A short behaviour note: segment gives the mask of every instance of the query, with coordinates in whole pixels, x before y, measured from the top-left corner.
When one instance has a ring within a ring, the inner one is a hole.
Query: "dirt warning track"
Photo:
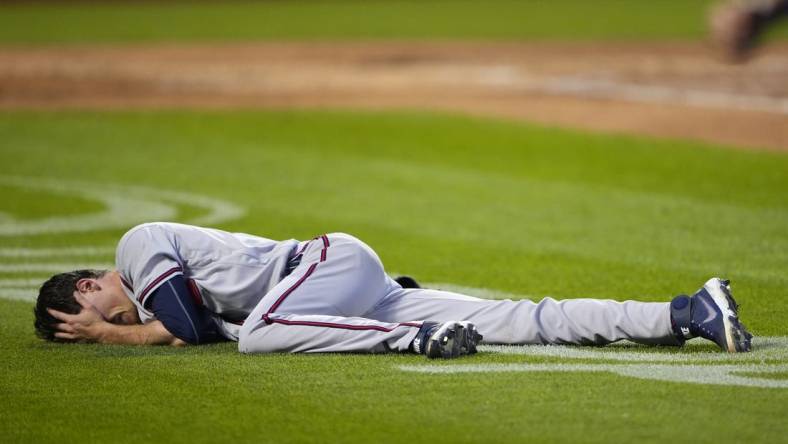
[[[747,147],[788,150],[788,44],[772,45],[744,66],[720,63],[702,44],[672,43],[667,44],[403,42],[335,43],[255,43],[128,46],[0,47],[0,109],[45,108],[112,109],[174,107],[214,108],[347,107],[366,109],[414,108],[457,111],[465,113],[513,118],[553,125],[622,133],[683,138]]]

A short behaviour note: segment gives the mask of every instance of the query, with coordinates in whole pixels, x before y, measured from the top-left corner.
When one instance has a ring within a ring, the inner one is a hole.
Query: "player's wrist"
[[[117,326],[106,321],[102,321],[95,324],[90,335],[90,339],[95,342],[102,343],[113,343],[112,337],[113,333]]]

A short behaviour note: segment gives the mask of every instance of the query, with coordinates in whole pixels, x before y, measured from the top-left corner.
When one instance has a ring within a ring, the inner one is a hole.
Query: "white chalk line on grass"
[[[76,256],[82,257],[105,256],[114,255],[115,251],[115,247],[111,246],[81,246],[79,247],[43,248],[0,248],[0,258],[10,258],[14,259],[31,258],[71,257]]]
[[[73,195],[102,203],[105,208],[101,211],[94,213],[51,217],[29,220],[18,220],[7,214],[2,214],[0,221],[0,236],[11,236],[69,232],[85,232],[116,228],[127,228],[138,223],[160,220],[173,220],[178,214],[177,204],[201,208],[206,214],[183,221],[198,225],[209,225],[241,217],[245,213],[244,209],[229,202],[197,194],[128,185],[119,185],[72,180],[54,179],[20,176],[0,176],[0,185],[43,191],[63,195]]]
[[[0,273],[28,273],[32,272],[49,273],[68,271],[76,268],[85,269],[93,269],[100,270],[111,269],[115,266],[110,263],[96,263],[64,262],[62,263],[35,263],[13,264],[0,264]]]
[[[7,288],[20,288],[25,289],[36,288],[41,285],[43,281],[39,279],[27,278],[20,278],[18,279],[12,278],[10,279],[0,279],[0,289]]]
[[[43,248],[0,248],[0,259],[15,259],[25,261],[32,259],[37,262],[23,262],[19,261],[12,263],[0,262],[0,298],[18,300],[35,301],[41,284],[52,274],[81,268],[102,269],[110,269],[114,266],[109,263],[86,263],[82,258],[108,257],[114,255],[115,247],[103,246],[83,246],[79,247]],[[2,276],[12,274],[24,274],[36,276],[23,278]],[[55,260],[57,262],[42,261],[42,259]],[[68,262],[63,260],[74,259]]]
[[[0,264],[0,275],[5,274],[31,274],[38,277],[23,278],[11,277],[4,277],[0,278],[0,299],[9,299],[16,300],[33,301],[37,298],[38,290],[42,283],[53,274],[78,269],[91,269],[106,270],[114,268],[113,264],[104,263],[83,263],[75,261],[68,263],[36,263],[14,264]]]
[[[615,344],[603,347],[590,347],[555,345],[524,345],[520,346],[506,345],[481,345],[478,351],[506,354],[576,359],[636,362],[746,362],[769,360],[788,360],[788,337],[757,337],[753,339],[752,351],[748,353],[722,353],[715,351],[692,351],[693,344],[709,344],[704,339],[695,339],[687,343],[683,349],[671,348],[670,349],[630,344],[626,345]]]
[[[15,277],[0,277],[0,298],[31,301],[36,299],[39,287],[47,278],[53,274],[76,269],[94,269],[105,270],[115,268],[111,263],[88,263],[77,260],[69,262],[0,263],[0,276],[10,274],[31,274],[38,277],[19,278]],[[106,255],[113,250],[103,247],[86,247],[82,248],[72,248],[56,249],[52,248],[32,249],[0,249],[0,257],[13,258],[27,258],[54,257],[62,258]]]
[[[57,181],[46,179],[34,179],[26,177],[0,176],[0,184],[20,188],[45,191],[53,194],[66,195],[73,195],[99,202],[105,206],[103,210],[95,213],[79,214],[63,216],[54,216],[29,220],[19,220],[9,217],[0,225],[0,235],[11,236],[71,232],[85,232],[124,227],[147,220],[162,220],[171,219],[177,215],[177,208],[157,200],[136,198],[126,193],[119,193],[99,184],[90,184],[72,181]]]
[[[542,372],[605,372],[642,379],[672,382],[770,388],[788,388],[788,380],[745,375],[742,373],[752,373],[766,376],[775,373],[788,373],[788,365],[679,365],[657,364],[570,364],[564,363],[544,364],[512,363],[510,364],[476,364],[454,365],[406,365],[397,367],[402,371],[432,374],[488,373],[517,372],[527,373]]]
[[[0,288],[0,298],[11,300],[27,301],[31,302],[35,302],[38,295],[38,288]],[[39,285],[44,282],[43,278],[39,284]]]
[[[101,203],[104,208],[100,212],[62,216],[55,216],[29,220],[18,219],[9,214],[0,212],[0,236],[24,236],[55,233],[84,232],[131,227],[136,224],[156,220],[170,220],[178,216],[178,204],[200,209],[203,214],[182,221],[199,225],[210,225],[241,217],[246,210],[226,201],[193,193],[136,186],[34,177],[0,175],[0,185],[17,188],[47,192],[56,195],[76,196]],[[100,269],[111,269],[114,265],[95,261],[114,256],[115,246],[70,246],[36,248],[14,247],[0,247],[0,271],[0,298],[34,301],[42,282],[52,274],[81,268]],[[17,274],[31,275],[22,279]],[[89,263],[84,258],[93,258]]]

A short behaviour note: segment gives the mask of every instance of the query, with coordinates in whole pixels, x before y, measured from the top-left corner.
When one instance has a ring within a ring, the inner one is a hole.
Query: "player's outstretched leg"
[[[464,355],[476,354],[477,350],[477,343],[482,340],[482,336],[478,333],[474,324],[468,322],[451,321],[443,323],[425,321],[414,339],[412,345],[413,351],[418,354],[423,354],[430,358],[455,358]]]
[[[704,286],[691,297],[684,295],[677,296],[671,303],[671,322],[676,335],[682,342],[687,339],[699,336],[714,342],[724,350],[730,352],[745,352],[750,350],[752,336],[738,319],[738,306],[732,296],[728,280],[722,280],[716,277],[707,281]]]

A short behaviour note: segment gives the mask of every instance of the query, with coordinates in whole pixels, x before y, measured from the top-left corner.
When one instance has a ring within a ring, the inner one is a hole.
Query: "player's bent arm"
[[[181,275],[175,275],[157,288],[145,301],[145,306],[153,311],[155,317],[172,335],[189,344],[201,344],[219,341],[224,339],[217,326],[212,314],[205,307],[198,303],[197,297],[193,296],[187,286],[185,278]]]
[[[161,321],[155,320],[145,324],[133,325],[118,325],[107,323],[103,327],[97,337],[97,342],[109,344],[142,345],[161,345],[182,346],[187,343],[177,338],[166,329]]]
[[[76,342],[95,342],[113,344],[142,345],[183,345],[184,343],[167,330],[161,322],[155,320],[146,324],[126,325],[118,325],[107,322],[99,312],[80,294],[76,292],[75,297],[78,303],[82,306],[82,310],[76,314],[69,314],[52,309],[48,309],[49,313],[62,323],[55,324],[58,331],[55,336],[60,339]]]

